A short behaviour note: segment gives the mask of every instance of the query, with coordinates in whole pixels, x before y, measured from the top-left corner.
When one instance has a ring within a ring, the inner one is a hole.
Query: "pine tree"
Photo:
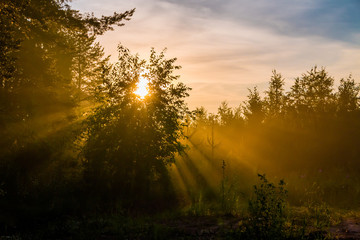
[[[358,83],[357,85],[351,75],[345,80],[343,79],[340,80],[340,86],[339,84],[337,95],[336,93],[338,111],[341,113],[354,111],[358,109],[359,105],[359,98],[358,96],[360,91],[360,87]]]
[[[265,101],[265,105],[267,113],[267,118],[272,119],[279,117],[282,114],[284,110],[285,101],[284,86],[284,80],[281,75],[281,74],[276,72],[276,70],[273,70],[273,75],[271,78],[269,85],[269,90],[265,92],[266,94]]]
[[[227,102],[225,101],[224,100],[218,108],[218,113],[220,120],[220,124],[224,126],[230,125],[233,121],[235,117],[233,111],[231,107],[229,107]]]
[[[257,89],[257,86],[252,89],[254,90],[248,89],[249,91],[248,100],[244,102],[245,106],[243,108],[244,115],[248,123],[253,124],[257,124],[261,123],[264,119],[265,114],[264,111],[264,103],[261,99],[261,98]]]

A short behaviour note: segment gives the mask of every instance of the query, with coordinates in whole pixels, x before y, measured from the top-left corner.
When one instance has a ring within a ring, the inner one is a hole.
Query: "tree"
[[[224,100],[218,108],[218,113],[220,120],[220,124],[224,126],[231,124],[235,117],[232,108],[229,107],[227,102],[225,101]]]
[[[0,31],[0,58],[1,62],[0,69],[1,108],[11,115],[13,121],[25,121],[30,118],[35,118],[37,114],[48,114],[63,107],[68,107],[74,103],[73,95],[74,91],[72,71],[76,53],[80,56],[79,46],[74,45],[73,36],[81,36],[81,41],[88,48],[81,51],[81,55],[93,58],[86,60],[88,67],[100,59],[94,55],[102,57],[100,47],[94,43],[96,35],[102,34],[107,30],[111,30],[113,25],[123,25],[122,20],[129,20],[135,10],[125,12],[120,14],[115,12],[113,16],[105,16],[97,18],[90,14],[82,15],[77,11],[71,9],[66,0],[62,1],[51,0],[15,1],[5,0],[0,3],[1,14]],[[94,71],[94,66],[89,68]],[[0,125],[9,120],[5,120]],[[43,99],[47,99],[46,103]]]
[[[129,50],[120,45],[118,48],[119,52],[119,60],[112,68],[104,85],[103,90],[105,97],[93,115],[89,118],[85,145],[83,149],[85,161],[86,178],[92,189],[96,189],[96,194],[108,198],[99,200],[102,205],[106,202],[112,206],[120,200],[128,207],[141,206],[151,204],[151,198],[170,192],[169,183],[167,176],[166,164],[174,162],[175,154],[180,153],[184,150],[184,146],[180,141],[184,135],[182,123],[188,111],[183,99],[188,96],[188,88],[182,83],[175,84],[179,76],[173,75],[173,71],[180,68],[174,64],[176,59],[166,59],[163,51],[158,55],[152,48],[149,62],[143,60],[137,55],[132,55]],[[149,93],[144,99],[140,99],[134,92],[141,77],[149,80],[148,89]],[[163,189],[157,194],[153,192],[157,189]]]
[[[122,25],[123,20],[129,20],[135,10],[97,18],[90,14],[82,15],[77,11],[71,9],[66,0],[61,1],[53,0],[14,1],[6,0],[0,2],[1,15],[0,20],[0,61],[0,134],[5,138],[3,149],[10,149],[25,145],[28,139],[32,141],[34,134],[56,125],[59,120],[67,121],[76,117],[73,111],[79,102],[74,97],[76,93],[76,86],[81,85],[82,77],[87,80],[87,85],[94,87],[90,80],[94,82],[95,78],[100,78],[102,66],[107,59],[102,59],[103,53],[99,45],[95,43],[95,36],[112,29],[112,25]],[[81,66],[76,77],[74,73],[74,65]],[[10,129],[20,129],[25,128],[26,130],[15,131]],[[84,73],[85,68],[91,71]],[[82,39],[73,41],[77,37]],[[73,84],[76,79],[78,84]],[[82,59],[78,59],[81,54]]]
[[[72,40],[74,49],[73,50],[72,67],[71,65],[73,82],[76,86],[80,94],[82,91],[87,94],[93,94],[96,89],[96,87],[102,83],[101,69],[108,61],[109,57],[104,58],[104,53],[103,49],[100,44],[95,42],[96,36],[94,35],[90,36],[85,32],[80,32],[68,37]]]
[[[269,90],[265,92],[266,94],[265,100],[265,104],[267,112],[267,117],[271,119],[279,117],[283,112],[284,110],[285,99],[284,88],[284,80],[281,75],[281,74],[276,72],[276,70],[273,70],[273,75],[271,78],[269,85]]]
[[[248,123],[253,124],[257,124],[262,122],[264,118],[265,115],[264,110],[264,104],[260,97],[257,87],[254,87],[254,90],[248,89],[249,91],[248,100],[244,102],[245,106],[243,106],[243,109],[244,115]]]
[[[318,71],[316,66],[307,73],[302,76],[302,80],[304,81],[305,89],[305,99],[307,100],[307,104],[315,111],[319,111],[323,112],[325,111],[329,111],[332,104],[333,98],[334,97],[333,92],[333,88],[334,78],[330,77],[324,68]]]
[[[331,111],[333,106],[334,101],[333,87],[334,79],[328,75],[324,67],[320,69],[322,70],[318,70],[316,66],[309,71],[300,78],[295,79],[295,82],[289,95],[294,108],[302,111],[316,113],[322,113]]]
[[[103,33],[107,30],[111,30],[112,25],[120,25],[131,17],[134,10],[98,18],[88,14],[84,16],[77,11],[71,9],[66,0],[26,0],[22,1],[4,0],[0,2],[0,137],[0,181],[2,190],[5,194],[2,199],[0,210],[13,216],[16,211],[21,212],[19,216],[36,214],[41,210],[32,212],[32,207],[46,211],[59,207],[58,194],[54,189],[62,184],[68,184],[69,192],[73,186],[65,178],[69,175],[61,173],[74,171],[78,177],[80,170],[76,156],[77,150],[73,144],[81,126],[84,109],[80,109],[80,103],[76,97],[78,91],[74,82],[76,77],[73,73],[77,47],[73,39],[80,34],[84,43],[89,44],[87,49],[81,54],[86,53],[87,67],[98,63],[99,58],[88,59],[93,55],[87,53],[94,53],[100,57],[101,49],[95,42],[95,36]],[[97,66],[90,69],[97,79],[101,74],[102,69],[96,70]],[[45,192],[49,194],[40,201],[40,195]],[[30,212],[22,211],[22,205]]]
[[[306,108],[305,101],[305,95],[304,91],[303,80],[302,82],[298,76],[296,79],[295,77],[295,81],[293,86],[291,86],[291,90],[287,95],[287,97],[289,101],[288,103],[290,108],[294,111],[297,112],[302,112]]]
[[[359,105],[359,99],[358,95],[360,90],[360,86],[357,84],[355,82],[351,75],[345,80],[343,79],[340,80],[340,84],[338,88],[338,93],[336,94],[338,110],[341,113],[354,111],[358,109]]]
[[[218,115],[213,114],[209,114],[208,118],[210,131],[210,136],[207,137],[207,142],[210,147],[211,151],[211,161],[214,165],[215,161],[215,149],[218,147],[219,143],[216,143],[215,138],[215,128],[218,124]]]
[[[208,118],[208,114],[206,109],[204,108],[206,107],[200,106],[202,107],[198,107],[195,109],[193,115],[194,113],[196,128],[199,125],[203,127],[207,124]]]

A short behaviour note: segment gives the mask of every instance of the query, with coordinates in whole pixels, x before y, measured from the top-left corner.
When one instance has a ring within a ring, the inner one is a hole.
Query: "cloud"
[[[266,28],[283,35],[300,36],[308,35],[334,39],[356,44],[359,43],[353,32],[360,33],[360,13],[359,15],[360,4],[359,0],[337,1],[319,0],[315,1],[311,0],[295,0],[291,1],[285,0],[272,0],[274,1],[262,0],[253,1],[245,0],[208,0],[204,1],[192,0],[185,0],[181,1],[173,0],[162,0],[172,2],[190,9],[202,10],[203,13],[205,8],[209,15],[215,16],[218,19],[228,19],[234,21],[246,23],[254,27],[261,28]]]

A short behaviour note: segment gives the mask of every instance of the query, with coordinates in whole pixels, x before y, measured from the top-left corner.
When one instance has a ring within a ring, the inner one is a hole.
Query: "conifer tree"
[[[264,93],[266,93],[265,102],[266,109],[267,113],[267,118],[271,119],[280,117],[284,110],[285,101],[284,86],[284,80],[281,75],[281,74],[276,72],[276,70],[273,70],[273,74],[269,83],[269,90]]]
[[[261,123],[264,119],[265,114],[264,111],[264,103],[260,96],[259,92],[258,91],[256,86],[252,89],[254,90],[248,89],[249,91],[248,100],[244,102],[245,106],[243,106],[243,112],[246,119],[248,123],[253,124],[257,124]]]
[[[360,87],[358,83],[357,85],[351,75],[345,80],[343,79],[340,80],[340,84],[338,88],[338,91],[336,95],[337,99],[337,103],[338,111],[342,113],[347,112],[351,112],[357,110],[359,106],[359,96]]]

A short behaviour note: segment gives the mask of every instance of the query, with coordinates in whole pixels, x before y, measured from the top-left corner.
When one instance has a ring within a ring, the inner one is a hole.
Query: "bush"
[[[281,239],[285,238],[286,207],[286,203],[287,191],[284,187],[285,187],[285,183],[282,179],[277,186],[266,179],[265,175],[258,174],[261,182],[260,184],[254,187],[254,196],[249,202],[249,215],[250,213],[249,221],[246,232],[250,235],[252,239]]]

